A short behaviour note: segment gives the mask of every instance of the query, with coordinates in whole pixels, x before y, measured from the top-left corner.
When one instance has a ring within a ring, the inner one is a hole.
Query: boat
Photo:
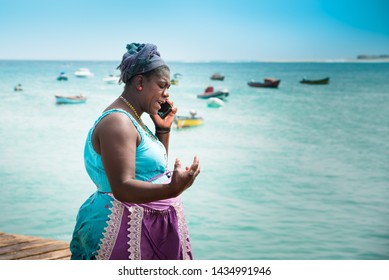
[[[224,104],[224,102],[220,99],[216,97],[212,97],[208,99],[207,106],[211,108],[219,108],[223,106]]]
[[[174,121],[175,124],[177,128],[194,127],[198,126],[203,124],[203,120],[204,121],[202,117],[196,117],[197,112],[195,110],[191,110],[190,112],[190,116],[175,116]]]
[[[57,105],[58,104],[76,104],[85,103],[87,99],[87,97],[82,94],[75,96],[71,96],[55,95]]]
[[[92,74],[88,68],[82,68],[78,69],[78,70],[74,72],[74,75],[81,78],[93,77],[94,76],[93,72]]]
[[[252,87],[262,87],[273,88],[277,88],[279,86],[280,82],[280,80],[279,79],[271,78],[265,78],[263,82],[256,82],[254,81],[248,82],[248,85]]]
[[[110,84],[114,84],[119,82],[119,78],[121,77],[115,76],[112,74],[110,75],[109,76],[102,79],[105,83]]]
[[[203,99],[207,99],[212,97],[216,97],[222,99],[228,97],[229,93],[230,92],[226,89],[222,89],[217,91],[214,91],[214,87],[213,86],[208,86],[203,94],[196,95],[198,96],[196,97]]]
[[[66,72],[61,72],[59,76],[57,78],[58,81],[67,81],[68,80],[68,76],[64,73]]]
[[[178,85],[179,84],[179,80],[177,79],[172,79],[171,82],[172,85]]]
[[[20,83],[14,87],[14,91],[22,91],[23,89],[21,84]]]
[[[209,78],[212,80],[218,80],[223,81],[225,77],[226,76],[224,76],[219,73],[215,73]]]
[[[329,84],[330,79],[331,78],[327,77],[326,78],[314,80],[311,80],[303,78],[300,82],[300,83],[305,84],[316,85]]]

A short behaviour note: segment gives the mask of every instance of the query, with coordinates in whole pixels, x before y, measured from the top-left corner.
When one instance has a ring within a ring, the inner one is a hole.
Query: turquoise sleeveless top
[[[140,135],[141,140],[136,149],[136,164],[135,179],[145,181],[149,180],[157,175],[165,172],[167,168],[167,155],[165,147],[159,140],[153,139],[151,137],[128,112],[120,109],[113,109],[103,113],[96,121],[90,130],[87,137],[84,150],[84,161],[86,170],[89,176],[96,186],[98,191],[103,192],[112,192],[108,179],[106,175],[101,156],[94,150],[92,143],[92,135],[97,124],[106,116],[115,112],[125,113],[131,120]]]

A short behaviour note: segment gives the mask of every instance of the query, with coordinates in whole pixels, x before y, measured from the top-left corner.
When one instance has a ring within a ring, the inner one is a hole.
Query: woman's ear
[[[143,89],[143,76],[139,75],[138,74],[135,78],[135,86],[138,91],[142,91]]]

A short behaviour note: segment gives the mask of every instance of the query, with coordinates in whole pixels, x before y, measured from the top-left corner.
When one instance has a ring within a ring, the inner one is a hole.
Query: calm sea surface
[[[197,181],[183,196],[195,259],[389,259],[389,63],[170,63],[171,72],[183,74],[179,85],[171,85],[170,96],[178,107],[180,115],[186,115],[194,108],[205,121],[202,127],[172,131],[170,147],[170,168],[176,156],[189,165],[195,154],[199,155],[202,169]],[[59,239],[69,242],[79,205],[96,189],[87,175],[83,163],[83,147],[88,130],[98,116],[122,91],[122,86],[105,84],[101,79],[114,73],[119,62],[63,61],[0,61],[0,206],[0,231]],[[217,89],[226,88],[231,92],[222,109],[207,108],[206,101],[195,97],[211,84]],[[54,94],[76,95],[81,93],[88,96],[86,104],[70,105],[55,105]],[[278,89],[250,88],[246,83],[251,80],[261,80],[268,76],[282,79]],[[299,84],[302,77],[315,78],[331,77],[330,85],[312,86]],[[96,76],[88,79],[77,78],[72,74],[80,67],[89,68]],[[208,78],[215,72],[220,72],[226,76],[225,81],[212,81]],[[55,79],[62,70],[70,76],[68,81],[60,82]],[[13,88],[20,82],[25,90],[14,93]],[[144,121],[151,125],[148,116],[143,116]]]

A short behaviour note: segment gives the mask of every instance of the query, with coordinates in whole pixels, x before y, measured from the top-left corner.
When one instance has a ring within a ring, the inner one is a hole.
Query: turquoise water
[[[389,259],[389,63],[178,63],[170,63],[172,74],[178,72],[183,75],[179,85],[172,85],[170,94],[182,115],[187,115],[191,108],[206,119],[202,127],[172,131],[170,147],[170,168],[176,156],[189,165],[195,154],[199,155],[202,170],[194,186],[183,195],[195,259]],[[87,131],[103,109],[121,93],[122,86],[105,84],[101,79],[114,72],[118,62],[0,61],[0,180],[1,204],[0,231],[53,238],[70,241],[78,207],[95,189],[84,170],[83,161],[83,147]],[[222,109],[207,108],[206,101],[195,97],[211,84],[217,88],[229,88],[230,96]],[[88,95],[88,102],[77,105],[55,105],[54,94],[80,94]],[[249,88],[246,83],[251,80],[260,80],[268,76],[281,78],[279,89]],[[320,78],[331,76],[331,84],[323,86],[302,85],[298,81],[303,77]],[[96,75],[89,79],[76,78],[73,74],[80,67],[87,67]],[[215,72],[220,72],[226,76],[224,81],[212,81],[208,78]],[[69,74],[69,82],[58,82],[56,78],[62,70]],[[20,82],[25,91],[15,93],[12,88]],[[144,122],[151,124],[147,116],[143,116]]]

